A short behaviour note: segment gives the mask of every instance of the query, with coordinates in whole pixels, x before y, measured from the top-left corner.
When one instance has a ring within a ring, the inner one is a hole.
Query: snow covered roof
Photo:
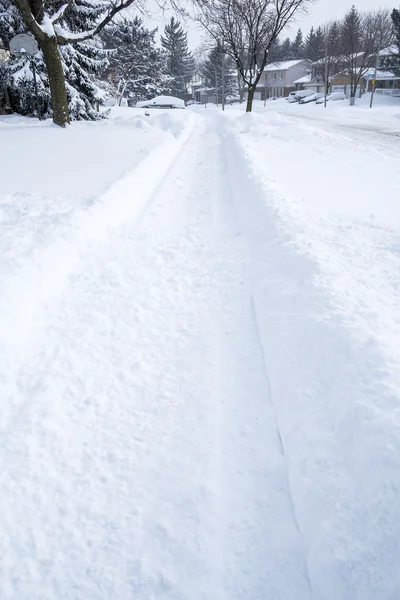
[[[379,69],[378,71],[377,69],[377,75],[376,79],[379,80],[383,80],[400,79],[400,77],[396,77],[394,73],[393,72]],[[371,68],[366,72],[365,77],[373,76],[375,73],[375,68]]]
[[[389,56],[398,54],[399,52],[399,50],[397,46],[396,45],[392,45],[392,46],[385,48],[379,51],[379,56],[386,57],[384,56]]]
[[[302,84],[309,83],[311,80],[311,75],[310,73],[298,79],[293,82],[295,84]]]
[[[266,66],[264,70],[265,71],[277,71],[275,70],[283,71],[295,66],[305,61],[305,59],[296,59],[298,60],[283,61],[271,63],[267,65]]]

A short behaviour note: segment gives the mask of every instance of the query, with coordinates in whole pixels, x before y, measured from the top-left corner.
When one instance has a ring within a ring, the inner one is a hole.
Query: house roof
[[[295,84],[302,84],[309,83],[311,80],[311,75],[310,73],[298,79],[293,82]]]
[[[385,48],[379,51],[379,56],[385,57],[386,55],[387,57],[389,56],[398,54],[400,52],[398,47],[396,45],[392,45],[392,46]]]
[[[287,70],[292,67],[296,66],[296,65],[306,61],[306,59],[296,59],[298,60],[283,61],[271,63],[267,65],[266,66],[264,70],[265,71],[282,71]]]
[[[394,72],[379,69],[377,70],[376,79],[379,80],[389,80],[400,79],[400,78],[395,76]],[[375,73],[375,69],[373,68],[369,68],[364,76],[364,77],[368,78],[369,76],[373,76]]]

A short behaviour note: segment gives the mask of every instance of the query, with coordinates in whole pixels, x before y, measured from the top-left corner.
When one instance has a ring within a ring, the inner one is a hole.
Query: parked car
[[[299,102],[301,99],[311,95],[315,94],[315,92],[310,90],[298,90],[300,91],[291,92],[288,97],[288,101],[291,103],[295,102]]]
[[[147,101],[137,102],[136,105],[137,108],[143,108],[148,109],[152,108],[159,109],[185,109],[185,102],[181,99],[171,96],[159,96]]]
[[[314,102],[321,98],[321,97],[325,97],[323,93],[314,93],[314,94],[304,97],[299,100],[299,104],[304,104]]]
[[[327,101],[337,101],[344,100],[346,99],[346,95],[344,93],[340,92],[334,92],[327,95]],[[324,97],[323,97],[316,100],[316,104],[323,104],[324,102]]]

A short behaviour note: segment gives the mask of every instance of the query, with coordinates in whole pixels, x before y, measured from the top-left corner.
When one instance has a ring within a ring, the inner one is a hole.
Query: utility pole
[[[374,72],[374,77],[372,81],[372,89],[370,103],[370,108],[372,108],[373,102],[376,86],[376,82],[377,74],[379,59],[379,50],[380,44],[379,46],[376,53],[375,67]]]
[[[217,108],[218,106],[218,76],[217,78],[218,72],[217,67],[215,67],[215,89],[216,103]]]
[[[324,104],[325,109],[327,105],[328,81],[328,28],[326,28],[325,33],[325,78],[324,76],[325,82],[325,89]]]
[[[226,110],[225,109],[225,57],[224,46],[222,46],[221,49],[222,54],[221,57],[221,75],[222,101],[222,111]]]

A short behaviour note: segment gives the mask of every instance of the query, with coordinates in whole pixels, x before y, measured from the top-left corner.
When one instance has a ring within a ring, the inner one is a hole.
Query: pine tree
[[[317,54],[317,58],[314,60],[319,60],[324,56],[325,52],[325,48],[326,42],[324,28],[320,26],[315,30],[315,45]],[[340,43],[340,27],[337,33],[337,43]],[[332,25],[337,24],[336,20]]]
[[[304,46],[302,30],[298,29],[296,36],[291,46],[291,54],[293,58],[294,59],[303,58],[304,54]]]
[[[268,59],[268,63],[272,63],[280,61],[285,60],[285,51],[282,44],[280,42],[277,38],[271,46],[269,53]],[[289,53],[290,51],[290,38],[289,40]]]
[[[95,78],[108,64],[107,53],[92,40],[73,44],[62,44],[59,49],[67,88],[68,107],[72,119],[95,119],[100,116],[95,109],[95,105],[102,102],[103,92],[95,82]],[[36,107],[30,62],[25,57],[11,62],[7,65],[9,80],[11,80],[10,95],[13,108],[16,112],[26,115],[35,115]],[[92,28],[96,21],[101,6],[101,0],[77,0],[68,6],[59,22],[60,26],[73,33],[77,32],[84,28]],[[8,47],[10,39],[18,33],[28,33],[21,16],[12,0],[0,0],[0,11],[2,15],[0,22],[0,42],[4,47]],[[50,88],[42,50],[34,57],[38,78],[38,85],[42,114],[46,117],[51,115]]]
[[[280,53],[281,51],[281,60],[290,60],[293,58],[292,49],[292,43],[289,37],[284,40],[284,41],[281,46]]]
[[[304,57],[314,62],[316,59],[316,37],[314,27],[311,27],[310,31],[306,37],[304,44]]]
[[[63,128],[70,120],[70,108],[76,112],[75,116],[81,118],[96,118],[91,102],[101,100],[101,90],[94,85],[94,74],[105,64],[99,48],[93,40],[108,23],[120,12],[132,4],[135,0],[119,0],[117,4],[111,0],[76,0],[64,3],[60,0],[1,0],[6,4],[12,5],[12,9],[17,13],[18,19],[23,22],[24,30],[34,37],[40,48],[41,52],[40,58],[46,66],[46,77],[50,88],[53,122]],[[92,72],[92,77],[86,75]],[[12,24],[7,29],[12,29]]]
[[[393,23],[396,43],[397,49],[397,54],[393,56],[388,59],[388,67],[398,76],[400,76],[400,10],[394,8],[391,14],[391,18]]]
[[[166,60],[164,54],[155,45],[155,35],[157,30],[150,31],[143,26],[143,22],[140,18],[136,17],[132,19],[127,18],[110,25],[103,30],[101,38],[105,48],[111,50],[109,58],[109,65],[104,74],[108,81],[116,87],[120,103],[124,96],[127,96],[129,105],[141,100],[146,100],[162,92],[169,83],[169,77],[165,74],[166,68]]]
[[[194,71],[194,60],[192,55],[188,49],[187,33],[183,29],[179,21],[172,17],[170,21],[165,27],[164,34],[161,38],[162,47],[166,55],[166,60],[167,72],[171,79],[171,83],[168,91],[174,95],[180,97],[184,96],[189,82]]]
[[[222,64],[223,56],[220,47],[217,46],[210,50],[201,68],[202,74],[209,82],[210,87],[217,90],[219,98],[221,96],[222,86]],[[235,72],[235,66],[230,58],[225,56],[225,73],[224,77],[225,83],[225,96],[231,96],[237,94],[237,80]]]
[[[16,58],[12,56],[10,61],[3,63],[1,77],[3,84],[0,84],[0,88],[7,89],[12,108],[16,112],[25,116],[37,116],[37,112],[32,68],[30,60],[26,57]],[[0,0],[0,11],[1,15],[0,22],[0,47],[8,49],[11,38],[19,33],[26,33],[26,29],[19,12],[11,0]],[[50,92],[45,68],[41,51],[32,59],[35,63],[39,99],[42,116],[46,118],[51,115],[50,100]]]

